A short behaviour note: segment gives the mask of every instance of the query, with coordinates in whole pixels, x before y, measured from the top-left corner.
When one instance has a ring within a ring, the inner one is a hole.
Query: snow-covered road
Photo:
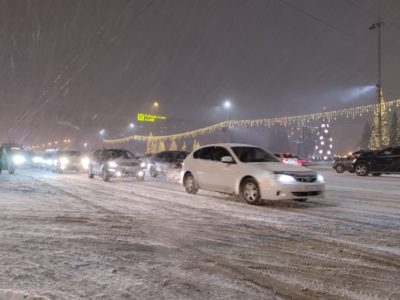
[[[323,171],[327,184],[327,198],[301,203],[292,201],[266,202],[264,206],[256,207],[239,202],[235,197],[209,192],[201,192],[197,195],[188,195],[181,186],[162,177],[141,182],[128,180],[106,183],[97,177],[92,181],[83,174],[57,174],[35,170],[19,170],[15,176],[0,174],[0,299],[6,299],[13,295],[18,299],[24,295],[38,295],[46,299],[226,299],[230,298],[245,299],[314,299],[400,299],[400,178],[395,176],[370,177],[364,178],[349,174],[337,174],[329,170]]]

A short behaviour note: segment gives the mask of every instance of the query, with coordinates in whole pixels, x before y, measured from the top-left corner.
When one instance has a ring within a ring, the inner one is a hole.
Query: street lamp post
[[[230,121],[229,120],[229,112],[232,105],[230,101],[228,100],[226,100],[223,105],[226,112],[226,122]]]
[[[377,23],[372,24],[369,28],[369,30],[373,30],[377,29],[378,33],[378,46],[377,44],[378,50],[378,81],[377,85],[378,111],[378,143],[379,143],[378,147],[379,149],[382,145],[382,97],[382,92],[381,71],[381,27],[382,27],[384,23],[379,18]]]
[[[223,104],[223,106],[225,110],[226,114],[226,118],[225,123],[226,121],[226,126],[227,142],[230,142],[229,122],[229,112],[231,108],[232,105],[230,100],[225,100]]]

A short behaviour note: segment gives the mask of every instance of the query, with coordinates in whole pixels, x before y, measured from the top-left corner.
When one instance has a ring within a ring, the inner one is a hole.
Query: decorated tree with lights
[[[193,145],[193,151],[199,148],[200,147],[200,143],[195,139],[194,138]]]
[[[172,151],[176,151],[177,149],[177,145],[175,139],[172,139],[172,140],[169,150]]]
[[[392,120],[391,118],[390,136],[389,141],[390,139],[389,146],[393,147],[394,146],[399,146],[400,144],[400,123],[398,119],[396,111],[393,111]]]
[[[369,145],[370,149],[374,150],[385,147],[389,146],[389,136],[388,121],[386,105],[385,101],[381,92],[380,93],[380,98],[378,108],[374,112],[373,124],[372,129],[371,139]]]
[[[164,140],[159,140],[157,144],[157,152],[156,150],[157,154],[159,152],[165,151],[166,149],[165,143]]]
[[[328,160],[332,158],[333,156],[333,139],[331,135],[330,129],[330,124],[324,120],[323,120],[319,127],[317,131],[317,138],[315,146],[314,157],[321,160]]]
[[[184,140],[181,147],[181,151],[186,151],[187,149],[186,143]]]
[[[146,153],[156,153],[157,151],[157,144],[154,140],[152,133],[151,131],[147,139],[147,141]]]
[[[372,135],[371,128],[368,121],[367,121],[365,125],[364,130],[362,136],[362,138],[359,144],[359,148],[363,150],[365,150],[369,148],[369,143],[371,139],[371,133]]]

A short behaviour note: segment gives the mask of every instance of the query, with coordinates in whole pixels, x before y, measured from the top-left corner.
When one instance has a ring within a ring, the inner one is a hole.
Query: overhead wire
[[[305,16],[306,16],[315,21],[325,25],[327,27],[345,36],[350,39],[357,41],[361,43],[375,48],[376,44],[373,43],[360,38],[355,35],[344,30],[326,21],[321,18],[314,15],[292,4],[285,0],[277,0],[286,6],[292,9]],[[392,56],[400,60],[400,56],[398,56],[390,52],[385,51],[381,51],[384,53]]]

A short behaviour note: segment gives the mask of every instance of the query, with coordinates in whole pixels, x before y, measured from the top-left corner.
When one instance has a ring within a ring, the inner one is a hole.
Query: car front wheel
[[[111,177],[109,173],[105,167],[102,172],[102,177],[104,182],[108,182],[110,181],[110,177]]]
[[[355,171],[358,176],[367,176],[369,173],[369,168],[367,164],[365,163],[361,163],[356,166]]]
[[[150,176],[155,178],[156,176],[157,178],[157,174],[156,167],[154,165],[151,165],[149,169]]]
[[[344,171],[344,166],[342,165],[337,165],[335,168],[335,169],[337,173],[343,173]]]
[[[190,173],[188,173],[184,178],[184,186],[187,192],[191,194],[196,194],[198,190],[198,189],[194,176]]]
[[[260,191],[257,181],[252,178],[248,178],[244,180],[243,181],[240,188],[240,197],[243,202],[243,200],[245,201],[249,204],[254,205],[260,205],[261,203],[261,198]]]

